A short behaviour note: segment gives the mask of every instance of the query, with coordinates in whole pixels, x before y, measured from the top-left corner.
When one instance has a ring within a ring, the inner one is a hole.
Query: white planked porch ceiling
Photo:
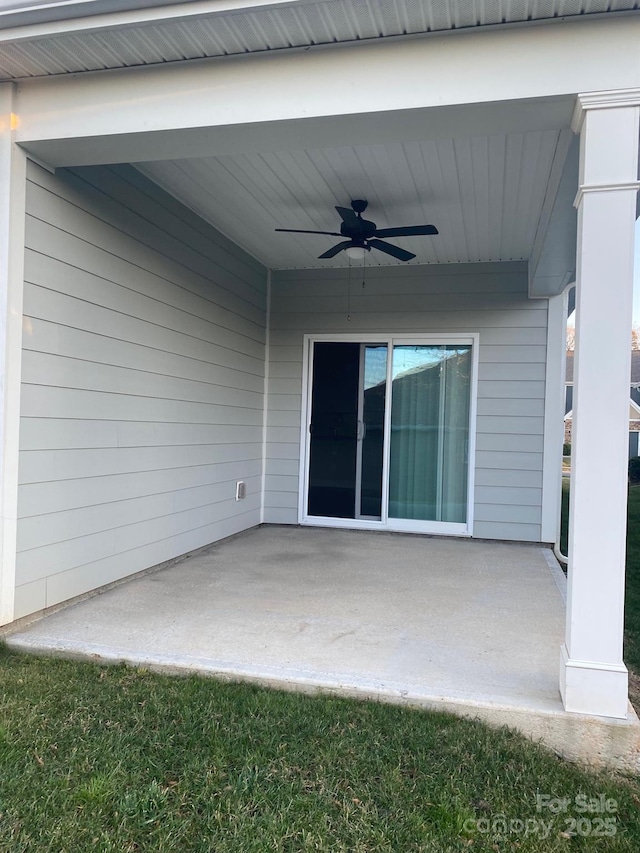
[[[337,231],[340,223],[334,205],[349,206],[350,199],[365,198],[370,202],[365,217],[384,227],[431,223],[439,229],[440,235],[390,240],[417,255],[412,264],[528,259],[531,255],[539,228],[544,227],[545,206],[554,195],[553,174],[564,161],[569,130],[551,129],[475,136],[283,150],[136,164],[139,169],[271,269],[346,266],[349,262],[343,251],[334,260],[318,260],[318,256],[341,238],[275,233],[277,227]],[[367,266],[399,263],[392,258],[372,249],[366,259]]]

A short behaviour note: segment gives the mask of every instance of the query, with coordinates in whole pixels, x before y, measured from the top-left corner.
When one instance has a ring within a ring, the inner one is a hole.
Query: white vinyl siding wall
[[[402,334],[439,333],[479,334],[479,370],[473,536],[479,537],[540,542],[541,521],[547,301],[527,299],[527,264],[520,262],[367,268],[363,289],[361,269],[352,269],[349,300],[347,271],[281,271],[272,273],[271,297],[265,509],[265,522],[292,524],[297,522],[302,376],[303,334],[348,333],[357,338],[358,333]]]
[[[51,174],[31,164],[27,192],[27,210],[16,617],[31,613],[260,523],[266,295],[266,269],[131,167],[103,167]],[[235,502],[235,482],[247,481],[247,499]]]

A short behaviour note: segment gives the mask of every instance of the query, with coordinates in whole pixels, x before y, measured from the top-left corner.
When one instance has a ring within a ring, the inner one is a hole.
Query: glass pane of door
[[[317,342],[314,347],[311,408],[308,505],[308,515],[322,517],[380,520],[382,513],[385,397],[388,345],[333,342]]]
[[[466,522],[471,358],[471,345],[403,345],[393,345],[392,364],[392,388],[389,487],[389,514],[390,518],[459,522]]]
[[[314,345],[311,409],[308,504],[308,514],[312,516],[343,518],[355,518],[356,464],[358,448],[358,395],[360,376],[360,343],[319,342]]]
[[[359,435],[360,439],[359,458],[360,481],[359,486],[359,503],[356,507],[356,517],[380,520],[382,512],[385,402],[388,345],[372,345],[362,345],[361,356],[361,374],[360,393],[361,397]]]

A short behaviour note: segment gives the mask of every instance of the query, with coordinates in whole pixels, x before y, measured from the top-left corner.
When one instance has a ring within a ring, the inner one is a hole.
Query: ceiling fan
[[[416,255],[378,238],[435,235],[439,233],[434,225],[424,225],[378,229],[375,223],[362,218],[362,214],[367,207],[368,201],[360,199],[351,201],[351,209],[337,206],[335,208],[342,220],[339,232],[318,231],[294,229],[276,228],[278,232],[317,234],[348,238],[334,246],[319,256],[320,260],[332,258],[345,249],[350,258],[364,258],[364,253],[374,248],[402,261],[408,261],[416,257]]]

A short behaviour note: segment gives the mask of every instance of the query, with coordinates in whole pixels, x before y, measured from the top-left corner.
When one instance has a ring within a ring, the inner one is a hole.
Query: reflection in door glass
[[[363,360],[361,450],[361,459],[360,510],[357,517],[380,519],[382,512],[382,487],[384,448],[384,424],[387,360],[387,344],[383,345],[363,345]]]
[[[393,518],[459,522],[466,522],[468,463],[471,345],[393,345],[390,459],[389,478],[389,516]]]

